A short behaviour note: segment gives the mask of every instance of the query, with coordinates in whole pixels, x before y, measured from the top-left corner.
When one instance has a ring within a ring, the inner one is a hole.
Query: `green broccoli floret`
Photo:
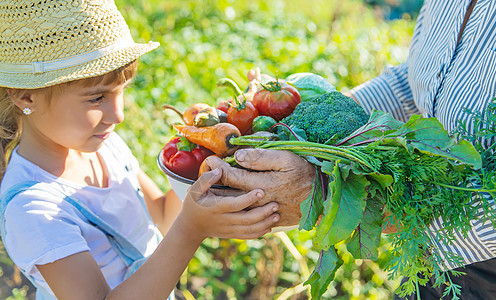
[[[309,141],[320,143],[324,143],[330,139],[336,134],[338,139],[344,138],[369,121],[369,115],[352,99],[338,92],[332,92],[323,94],[308,101],[298,104],[293,113],[280,122],[304,130]]]

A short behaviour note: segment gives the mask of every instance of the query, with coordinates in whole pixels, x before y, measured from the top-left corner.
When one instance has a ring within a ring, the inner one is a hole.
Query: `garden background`
[[[126,140],[147,173],[165,190],[169,189],[169,184],[156,165],[156,157],[161,148],[174,133],[168,124],[179,120],[176,114],[160,109],[163,104],[171,104],[182,110],[194,103],[203,102],[213,105],[232,96],[227,89],[215,87],[217,79],[224,77],[232,78],[241,86],[246,86],[246,72],[257,65],[265,73],[282,78],[297,72],[311,72],[321,75],[343,92],[378,75],[388,66],[405,61],[416,16],[421,4],[421,0],[305,0],[255,0],[245,1],[223,0],[115,0],[126,19],[137,42],[158,41],[162,46],[141,58],[134,84],[127,90],[126,105],[126,119],[116,130]],[[259,239],[246,241],[209,238],[203,243],[180,280],[177,295],[180,299],[308,299],[308,288],[302,284],[308,277],[318,257],[311,244],[311,233],[294,230],[285,233],[269,234]],[[353,259],[341,248],[345,263],[337,272],[324,297],[336,299],[390,299],[401,278],[388,279],[388,275],[381,268],[381,258],[376,262]],[[0,299],[34,299],[32,287],[12,264],[4,250],[0,246]]]

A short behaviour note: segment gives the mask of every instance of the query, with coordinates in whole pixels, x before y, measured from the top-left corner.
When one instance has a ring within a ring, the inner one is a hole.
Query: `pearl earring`
[[[32,112],[33,111],[29,108],[27,107],[23,109],[23,113],[26,115],[30,115]]]

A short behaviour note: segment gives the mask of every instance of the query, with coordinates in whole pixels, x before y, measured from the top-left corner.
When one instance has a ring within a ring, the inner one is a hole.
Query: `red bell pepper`
[[[201,164],[205,158],[213,154],[213,152],[208,149],[190,142],[185,137],[173,137],[169,142],[164,145],[163,150],[163,157],[164,165],[171,171],[176,174],[189,179],[196,180],[198,176],[199,169]]]

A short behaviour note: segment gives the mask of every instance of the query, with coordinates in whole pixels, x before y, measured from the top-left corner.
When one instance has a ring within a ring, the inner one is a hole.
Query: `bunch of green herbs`
[[[460,292],[460,287],[452,283],[450,275],[461,275],[454,271],[446,271],[446,262],[461,266],[461,258],[451,253],[442,253],[433,244],[431,238],[448,245],[455,239],[455,232],[466,233],[471,230],[471,220],[477,219],[478,209],[482,207],[484,212],[482,218],[494,223],[495,215],[485,194],[495,197],[494,173],[485,171],[478,146],[472,145],[473,140],[460,138],[447,133],[437,119],[415,115],[406,123],[398,121],[386,112],[373,111],[367,123],[347,137],[330,145],[308,142],[296,127],[288,129],[295,134],[293,138],[285,136],[283,140],[269,140],[265,137],[243,136],[231,140],[231,144],[244,145],[260,148],[290,151],[305,158],[317,168],[312,192],[300,206],[302,214],[299,229],[309,231],[314,229],[313,244],[320,253],[318,262],[306,283],[311,285],[311,298],[320,299],[333,279],[336,271],[343,263],[336,250],[337,244],[344,243],[355,259],[366,259],[377,260],[382,228],[387,225],[396,225],[399,231],[390,235],[392,239],[385,266],[391,277],[404,276],[408,278],[396,292],[401,296],[409,295],[434,276],[437,285],[446,284],[445,295],[451,294],[455,300]],[[436,218],[441,218],[443,226],[440,231],[434,231],[429,225]],[[458,135],[468,138],[468,130]],[[229,163],[233,158],[226,158]]]
[[[494,98],[488,104],[483,112],[465,109],[466,113],[472,116],[471,118],[473,130],[470,131],[468,122],[460,121],[457,128],[454,133],[461,139],[471,142],[481,155],[482,159],[482,167],[478,173],[480,180],[486,180],[485,184],[493,187],[496,174],[496,154],[495,156],[496,145],[495,141],[496,137],[496,98]]]

